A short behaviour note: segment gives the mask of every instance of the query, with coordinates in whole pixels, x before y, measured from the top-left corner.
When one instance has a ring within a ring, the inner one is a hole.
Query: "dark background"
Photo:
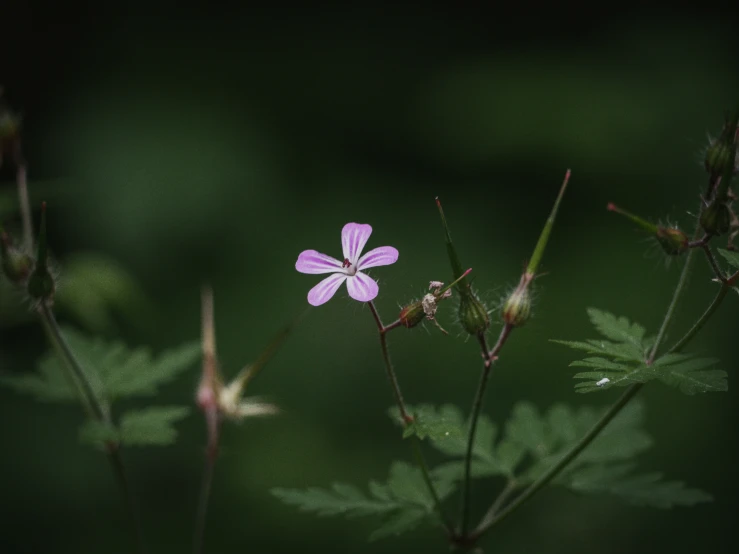
[[[468,6],[340,9],[245,8],[226,14],[165,1],[112,9],[2,4],[2,74],[6,100],[24,115],[24,143],[33,202],[49,201],[50,240],[60,269],[59,318],[83,329],[159,350],[199,336],[199,286],[208,280],[215,288],[219,356],[228,374],[254,359],[276,330],[306,306],[305,293],[319,278],[294,271],[297,254],[308,247],[339,256],[339,231],[347,221],[368,222],[375,228],[368,247],[392,244],[401,252],[397,265],[373,271],[380,280],[379,310],[388,321],[430,281],[450,277],[434,197],[441,196],[463,263],[474,268],[476,287],[492,309],[516,283],[568,167],[574,172],[537,285],[536,318],[507,344],[487,398],[485,412],[501,422],[516,401],[529,398],[543,409],[555,402],[609,404],[618,391],[583,397],[573,393],[571,353],[548,338],[582,339],[592,335],[584,308],[594,306],[635,319],[656,333],[679,272],[632,224],[604,210],[609,200],[653,219],[690,229],[705,180],[701,152],[737,100],[737,45],[734,13],[630,10],[607,14],[581,8],[548,13],[535,8],[480,10]],[[384,411],[391,403],[371,314],[341,290],[331,302],[313,311],[250,390],[281,405],[282,416],[227,427],[216,476],[207,533],[208,552],[446,552],[441,535],[430,527],[381,543],[365,543],[374,522],[319,519],[282,505],[267,492],[274,486],[326,485],[335,480],[361,484],[385,477],[391,460],[411,457]],[[657,444],[639,463],[714,494],[715,503],[666,511],[630,507],[608,498],[580,498],[562,490],[548,489],[489,536],[483,544],[488,552],[733,552],[735,546],[737,399],[735,391],[737,298],[733,293],[693,346],[695,351],[720,357],[733,382],[730,393],[688,397],[657,383],[646,388],[647,426]],[[8,552],[131,552],[130,542],[115,484],[103,456],[76,442],[82,412],[75,407],[44,405],[0,389],[0,542]],[[203,458],[204,424],[197,412],[183,423],[176,447],[125,452],[139,500],[151,553],[188,551]],[[408,401],[470,405],[480,366],[478,350],[453,323],[454,304],[446,304],[440,316],[449,338],[428,327],[391,336],[392,353]],[[46,348],[41,330],[6,287],[0,290],[0,372],[29,372]],[[679,337],[711,300],[716,286],[701,259],[669,341]],[[196,368],[165,390],[156,403],[191,403],[200,370]],[[15,226],[13,173],[5,166],[0,187],[0,214],[8,227]],[[96,277],[107,284],[103,302],[78,284]],[[482,482],[476,497],[481,514],[498,482]],[[118,266],[132,279],[99,277]]]

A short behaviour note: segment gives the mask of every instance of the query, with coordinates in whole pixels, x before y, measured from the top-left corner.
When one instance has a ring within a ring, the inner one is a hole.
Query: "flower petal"
[[[314,306],[319,306],[331,299],[339,287],[347,278],[346,274],[336,273],[324,279],[311,289],[308,294],[308,302]]]
[[[356,265],[358,259],[372,232],[372,228],[369,224],[347,223],[342,230],[342,245],[344,257],[349,260],[352,264]]]
[[[305,274],[321,274],[325,273],[338,272],[342,271],[342,262],[331,257],[313,250],[307,250],[302,252],[299,256],[295,266],[296,270]]]
[[[354,299],[363,302],[368,302],[374,299],[378,294],[379,288],[376,282],[369,276],[361,272],[357,272],[354,276],[348,277],[347,282],[347,288],[350,296]]]
[[[397,260],[399,255],[398,250],[393,247],[387,246],[376,248],[370,251],[360,258],[357,264],[359,270],[372,267],[389,265],[395,263]]]

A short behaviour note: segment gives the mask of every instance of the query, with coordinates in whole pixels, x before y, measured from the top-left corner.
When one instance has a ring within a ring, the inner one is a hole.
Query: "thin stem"
[[[39,308],[39,313],[45,326],[48,330],[53,344],[61,352],[82,392],[88,406],[94,418],[101,421],[108,421],[107,412],[101,404],[98,397],[93,388],[85,371],[79,363],[64,337],[53,313],[46,301],[41,301]]]
[[[475,530],[469,535],[468,540],[472,543],[477,540],[491,528],[516,510],[550,482],[575,458],[579,455],[621,410],[641,389],[643,384],[639,383],[629,387],[590,430],[553,466],[533,483],[520,495],[504,509],[497,514],[491,509]]]
[[[391,385],[404,427],[413,422],[413,417],[408,414],[394,369],[390,359],[386,336],[387,331],[400,325],[399,320],[386,327],[382,324],[381,318],[373,302],[371,300],[368,304],[378,328],[378,332],[387,375]],[[450,521],[445,514],[441,501],[431,478],[429,469],[420,446],[420,441],[414,434],[411,438],[414,455],[427,487],[431,495],[442,522],[448,533],[452,533],[453,527]]]
[[[463,537],[467,533],[471,500],[471,464],[477,425],[481,411],[485,392],[492,368],[492,363],[513,329],[512,325],[506,324],[501,331],[495,347],[489,352],[485,336],[481,333],[478,337],[484,361],[473,403],[470,421],[464,465],[464,475],[462,491],[460,533]]]
[[[109,416],[107,408],[102,405],[91,384],[87,375],[75,356],[63,335],[54,315],[46,301],[41,301],[38,310],[40,317],[54,347],[62,356],[73,375],[75,382],[81,392],[86,407],[93,418],[99,421],[108,422]],[[145,552],[141,525],[133,496],[125,473],[119,445],[112,443],[106,443],[106,451],[110,462],[121,489],[127,509],[138,551],[141,553]]]
[[[665,337],[666,332],[674,316],[675,311],[687,283],[691,264],[694,258],[695,250],[691,248],[686,255],[686,260],[681,273],[671,301],[663,320],[656,339],[647,360],[647,365],[651,365],[655,358],[659,348]],[[698,230],[696,229],[696,237]]]
[[[510,477],[505,486],[501,492],[490,507],[488,511],[483,518],[483,520],[492,519],[500,510],[512,494],[516,491],[519,486],[516,480]]]
[[[710,248],[706,243],[702,247],[710,264],[717,278],[720,282],[724,283],[726,279],[723,273],[719,267],[715,257],[712,252]]]
[[[402,419],[406,424],[413,420],[408,414],[398,380],[391,361],[387,344],[386,334],[388,329],[384,326],[373,302],[371,300],[368,304],[378,327],[379,336],[384,363],[385,363],[386,373],[390,382],[400,413]],[[399,321],[394,323],[399,324]]]
[[[114,473],[120,486],[123,497],[126,504],[131,527],[131,531],[135,538],[138,552],[143,554],[146,550],[144,544],[141,524],[134,499],[125,470],[120,452],[120,448],[117,444],[109,443],[106,448]]]
[[[727,293],[731,290],[731,286],[723,283],[719,291],[711,303],[705,311],[686,334],[674,345],[669,349],[667,353],[679,352],[702,328],[720,305]]]
[[[199,498],[197,512],[193,544],[193,550],[194,554],[202,554],[204,546],[204,535],[210,496],[211,492],[215,466],[216,456],[209,451],[204,469]]]

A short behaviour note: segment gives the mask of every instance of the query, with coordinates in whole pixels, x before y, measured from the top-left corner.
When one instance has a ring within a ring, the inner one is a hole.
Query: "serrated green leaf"
[[[533,481],[559,460],[585,434],[602,415],[604,410],[582,407],[575,411],[562,404],[553,405],[544,416],[540,416],[525,403],[526,410],[518,409],[519,415],[514,415],[514,420],[525,413],[527,418],[532,419],[538,418],[538,421],[530,422],[528,427],[518,427],[518,432],[513,435],[520,442],[527,444],[527,450],[534,458],[534,463],[522,474],[517,477],[520,482]],[[569,465],[567,472],[586,464],[621,461],[630,459],[652,446],[652,438],[641,429],[644,409],[642,403],[636,402],[627,406],[609,424],[591,444],[581,452],[574,462]],[[536,441],[543,442],[548,448],[530,448]],[[528,429],[532,429],[530,437],[521,435]]]
[[[403,428],[403,438],[415,435],[422,440],[427,438],[437,441],[452,443],[464,440],[464,432],[461,424],[462,418],[461,413],[457,407],[449,404],[441,406],[438,410],[435,406],[428,404],[421,404],[406,407],[408,414],[413,417],[414,421],[407,425],[404,424],[397,406],[391,407],[388,412],[391,418]]]
[[[100,448],[104,447],[108,443],[118,443],[120,439],[120,433],[113,423],[94,420],[88,420],[79,428],[79,440],[84,443]]]
[[[573,378],[582,381],[575,385],[576,392],[585,393],[600,391],[615,387],[623,387],[658,379],[679,389],[686,394],[727,390],[726,373],[719,370],[707,370],[706,368],[715,364],[716,360],[699,358],[686,354],[669,354],[661,357],[648,365],[646,361],[646,353],[653,339],[644,339],[645,331],[643,327],[624,318],[619,318],[609,313],[590,308],[588,313],[592,322],[600,333],[606,337],[621,342],[598,341],[594,340],[582,341],[552,341],[596,356],[574,361],[569,366],[574,367],[582,367],[594,370],[576,373]]]
[[[358,516],[383,515],[388,519],[370,536],[370,541],[404,532],[414,528],[424,519],[434,515],[435,505],[433,498],[427,488],[420,470],[404,462],[394,462],[391,467],[389,477],[385,485],[372,480],[369,485],[369,496],[353,485],[335,483],[329,490],[313,487],[303,490],[280,488],[271,489],[271,493],[285,503],[296,506],[302,511],[313,512],[320,516],[341,515],[349,518]],[[435,478],[434,483],[437,493],[441,499],[446,498],[455,489],[452,481]]]
[[[179,406],[170,406],[168,407],[154,407],[125,413],[121,419],[120,428],[120,439],[122,444],[130,446],[167,445],[175,441],[177,434],[174,424],[188,415],[190,408]]]
[[[659,379],[669,385],[677,387],[684,393],[690,395],[706,392],[722,392],[728,390],[727,375],[725,371],[713,369],[705,369],[715,365],[719,360],[711,358],[693,358],[689,355],[673,354],[664,356],[655,361],[653,366],[659,374]]]
[[[552,342],[564,345],[576,350],[584,351],[589,354],[595,354],[599,356],[604,356],[611,357],[618,360],[623,360],[637,362],[642,362],[645,358],[646,348],[636,348],[633,344],[627,343],[615,343],[610,341],[599,339],[591,339],[584,341],[570,341],[551,339]]]
[[[735,268],[739,269],[739,252],[731,251],[719,248],[718,251],[726,260],[729,264]]]
[[[364,495],[357,489],[353,489],[347,497],[346,493],[348,485],[335,482],[330,490],[314,487],[310,487],[304,490],[297,489],[275,488],[271,490],[272,494],[287,504],[297,506],[301,511],[312,512],[319,516],[342,515],[349,518],[383,513],[400,508],[400,503],[384,498],[371,499]],[[359,495],[354,493],[359,491]]]
[[[149,350],[145,348],[130,350],[119,342],[105,342],[98,338],[90,338],[71,328],[65,328],[61,331],[92,386],[93,391],[102,405],[107,405],[117,397],[151,395],[157,392],[157,387],[172,380],[180,373],[192,365],[200,356],[200,343],[193,342],[162,353],[157,359],[153,359]],[[19,391],[32,393],[42,400],[71,401],[76,399],[76,393],[67,379],[66,368],[55,353],[50,352],[40,361],[38,374],[3,379],[2,383]]]
[[[608,339],[621,343],[630,343],[636,347],[642,349],[645,330],[642,326],[637,323],[630,323],[628,319],[624,317],[617,317],[610,313],[596,309],[591,307],[586,310],[592,323],[598,332]]]
[[[19,393],[34,395],[38,400],[48,402],[74,402],[77,398],[77,394],[72,383],[70,383],[71,376],[66,371],[55,359],[51,364],[49,359],[40,361],[38,372],[34,374],[12,375],[4,375],[0,377],[0,385],[10,388]]]
[[[533,455],[537,457],[544,457],[551,453],[554,438],[543,419],[534,405],[528,402],[520,402],[515,405],[511,416],[506,424],[506,437],[523,446]]]
[[[633,463],[612,466],[599,465],[581,469],[569,475],[565,484],[574,491],[585,493],[604,493],[614,495],[627,502],[635,505],[662,508],[670,508],[674,506],[690,506],[698,503],[712,501],[712,496],[698,489],[686,488],[682,482],[676,481],[668,482],[662,481],[662,474],[657,472],[639,475],[630,475],[634,467]]]

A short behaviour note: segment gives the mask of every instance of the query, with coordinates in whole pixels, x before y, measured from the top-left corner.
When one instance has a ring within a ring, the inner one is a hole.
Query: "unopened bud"
[[[470,292],[467,294],[462,295],[458,312],[459,320],[463,327],[469,334],[477,336],[485,332],[489,326],[490,322],[487,310],[483,304]]]
[[[727,120],[719,137],[711,140],[706,152],[704,160],[704,165],[706,170],[711,176],[713,181],[725,175],[727,171],[735,173],[737,170],[736,148],[737,120],[735,116]]]
[[[412,328],[422,322],[426,315],[422,301],[416,301],[402,308],[399,318],[403,325],[408,328]]]
[[[669,255],[680,255],[689,249],[689,240],[687,235],[683,232],[676,228],[670,228],[658,227],[656,235],[659,243],[663,250]]]
[[[514,327],[519,327],[526,323],[530,315],[532,302],[529,287],[531,279],[528,274],[524,274],[519,284],[513,292],[509,295],[504,304],[501,312],[502,318],[505,323]]]
[[[704,209],[700,217],[700,223],[704,230],[710,235],[721,235],[725,233],[729,230],[731,222],[731,213],[729,208],[726,203],[718,199],[714,199],[709,206]]]
[[[22,284],[26,282],[33,266],[33,261],[30,256],[20,251],[12,246],[10,238],[4,231],[0,235],[0,254],[2,258],[2,268],[3,272],[13,284]]]

